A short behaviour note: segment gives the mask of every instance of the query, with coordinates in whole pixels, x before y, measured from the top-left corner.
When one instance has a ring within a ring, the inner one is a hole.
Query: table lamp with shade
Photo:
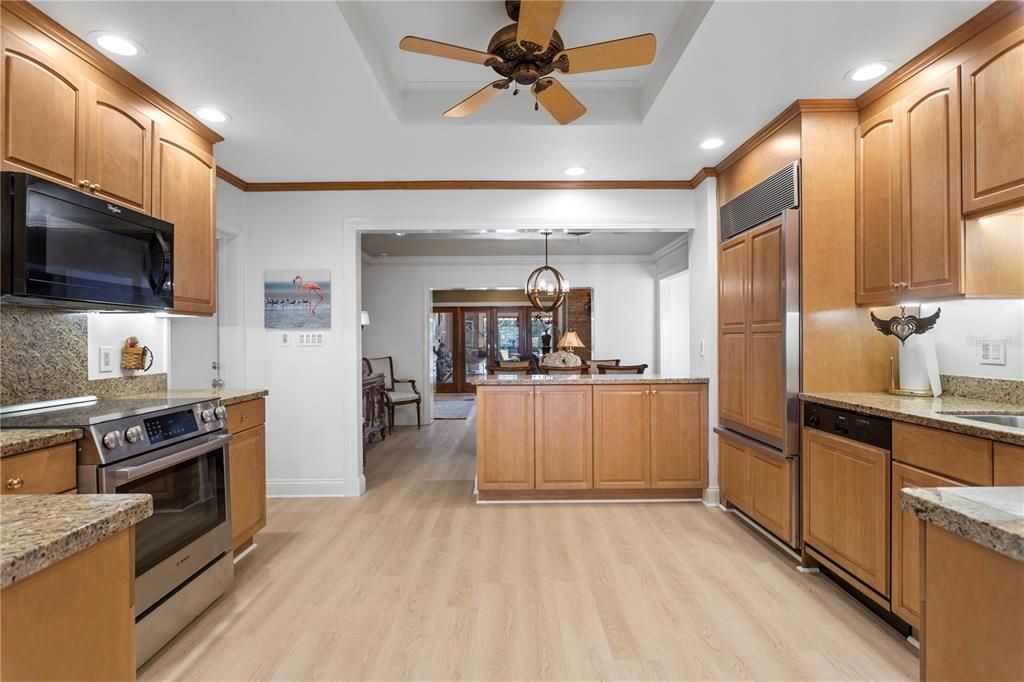
[[[570,329],[562,336],[557,345],[558,349],[563,349],[570,353],[574,353],[575,349],[585,347],[575,330]]]

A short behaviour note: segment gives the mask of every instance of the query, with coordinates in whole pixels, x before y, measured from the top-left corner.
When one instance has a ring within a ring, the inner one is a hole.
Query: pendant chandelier
[[[551,234],[550,229],[543,232],[545,240],[545,262],[543,266],[536,269],[530,274],[526,283],[525,292],[535,309],[545,312],[551,312],[557,309],[565,300],[569,292],[569,282],[559,271],[548,264],[548,239]]]

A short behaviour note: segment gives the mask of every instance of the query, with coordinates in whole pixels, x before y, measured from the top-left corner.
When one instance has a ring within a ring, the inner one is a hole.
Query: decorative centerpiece
[[[545,366],[572,367],[578,367],[582,365],[582,359],[573,353],[566,351],[559,350],[545,356],[541,364]]]

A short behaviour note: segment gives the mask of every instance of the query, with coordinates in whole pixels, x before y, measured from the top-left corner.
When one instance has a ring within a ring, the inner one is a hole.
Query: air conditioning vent
[[[720,241],[723,242],[753,227],[782,214],[785,210],[799,207],[799,162],[797,161],[783,168],[727,203],[720,208]]]

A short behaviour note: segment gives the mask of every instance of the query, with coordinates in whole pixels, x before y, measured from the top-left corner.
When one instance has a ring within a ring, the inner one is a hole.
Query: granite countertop
[[[14,429],[8,428],[0,431],[0,457],[6,457],[44,448],[51,447],[75,441],[83,437],[82,429],[72,428],[42,429]]]
[[[619,374],[591,375],[587,374],[577,375],[536,375],[498,374],[474,379],[472,384],[480,386],[539,385],[577,385],[584,384],[588,385],[607,384],[705,384],[709,381],[707,377],[671,377],[656,375]]]
[[[0,497],[0,587],[5,587],[45,569],[153,515],[152,496],[143,494],[121,495],[69,495],[7,495]]]
[[[267,396],[270,392],[265,389],[223,389],[207,388],[205,389],[169,389],[163,392],[147,393],[129,396],[133,398],[150,398],[166,396],[173,398],[182,398],[200,400],[218,398],[227,406]]]
[[[1024,429],[965,419],[956,415],[983,413],[1012,414],[1024,414],[1024,405],[947,395],[936,398],[900,396],[882,392],[865,392],[861,393],[800,393],[800,399],[859,412],[994,440],[1024,446]]]
[[[901,491],[901,506],[923,520],[1013,559],[1024,562],[1024,487],[944,487],[940,488],[906,488]]]

